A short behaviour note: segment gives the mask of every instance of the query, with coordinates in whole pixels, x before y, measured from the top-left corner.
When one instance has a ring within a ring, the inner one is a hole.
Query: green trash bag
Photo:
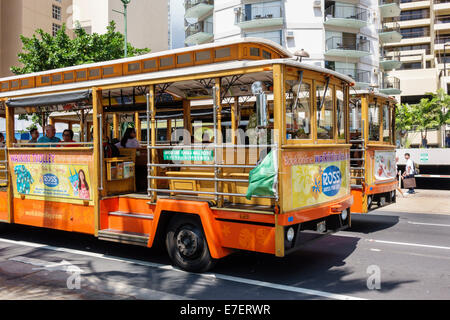
[[[275,159],[276,155],[272,150],[267,155],[257,167],[250,171],[249,176],[249,185],[246,196],[247,200],[251,200],[252,196],[274,196],[276,192],[277,180],[277,171],[275,163],[276,163],[277,159]]]

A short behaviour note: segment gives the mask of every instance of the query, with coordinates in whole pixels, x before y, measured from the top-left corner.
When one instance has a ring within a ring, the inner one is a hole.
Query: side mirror
[[[257,123],[257,127],[261,128],[262,127],[267,127],[268,125],[267,114],[267,97],[263,90],[263,86],[261,82],[257,81],[252,84],[252,93],[255,95],[256,99],[256,105]]]

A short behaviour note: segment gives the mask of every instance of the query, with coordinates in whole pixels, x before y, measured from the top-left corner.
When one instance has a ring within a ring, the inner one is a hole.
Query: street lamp
[[[131,1],[132,0],[121,0],[124,6],[124,10],[123,12],[119,11],[113,9],[112,11],[116,12],[123,15],[124,16],[125,26],[125,35],[124,33],[125,38],[124,51],[125,59],[127,56],[127,8]]]

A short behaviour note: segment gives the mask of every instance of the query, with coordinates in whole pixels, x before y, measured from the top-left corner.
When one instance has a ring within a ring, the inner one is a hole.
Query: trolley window
[[[390,138],[391,134],[390,129],[391,131],[391,124],[390,109],[388,104],[385,104],[383,107],[383,142],[387,142],[389,143],[391,139]]]
[[[287,139],[311,139],[311,84],[304,81],[300,86],[299,81],[289,80],[286,83],[286,133]]]
[[[375,103],[373,103],[369,105],[369,140],[374,141],[379,141],[380,139],[380,113],[379,106]]]
[[[345,117],[345,96],[344,91],[342,87],[336,86],[336,102],[337,124],[337,129],[338,139],[342,139],[341,140],[345,139],[345,124],[346,126]]]
[[[325,140],[326,139],[330,140],[334,138],[334,123],[333,100],[333,88],[331,85],[327,86],[321,84],[316,86],[317,106],[317,138]]]

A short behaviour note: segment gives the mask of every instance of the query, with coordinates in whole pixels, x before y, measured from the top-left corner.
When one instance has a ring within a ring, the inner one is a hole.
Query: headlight
[[[293,240],[295,233],[294,229],[291,227],[290,227],[287,232],[286,235],[286,237],[287,241],[291,242]]]
[[[341,212],[341,216],[342,220],[346,220],[348,215],[348,209],[346,209]]]

